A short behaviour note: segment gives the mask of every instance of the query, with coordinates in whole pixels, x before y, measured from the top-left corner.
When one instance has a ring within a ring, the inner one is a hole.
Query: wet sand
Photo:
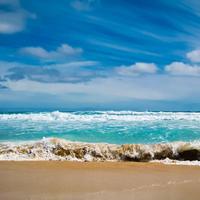
[[[55,200],[90,200],[116,200],[120,199],[151,200],[169,200],[173,199],[178,200],[200,200],[200,167],[196,166],[179,166],[148,163],[112,162],[104,162],[98,163],[94,162],[88,163],[57,161],[27,161],[23,162],[5,161],[0,161],[0,199],[5,200],[20,199],[18,200],[28,199],[33,200],[38,199]]]

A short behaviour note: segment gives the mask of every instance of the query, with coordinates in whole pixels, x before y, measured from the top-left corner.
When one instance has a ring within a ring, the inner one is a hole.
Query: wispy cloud
[[[36,15],[27,11],[21,7],[20,2],[17,0],[0,0],[0,34],[11,34],[22,31],[25,29],[27,19],[30,18],[35,19],[36,17]],[[1,7],[6,7],[9,9],[2,9],[1,11]]]
[[[160,56],[159,54],[149,51],[141,50],[136,48],[132,48],[125,46],[111,43],[107,42],[100,41],[94,40],[90,40],[92,39],[88,40],[88,42],[94,45],[95,45],[108,48],[113,49],[119,51],[131,53],[136,54],[141,54],[155,56]]]
[[[39,82],[49,82],[56,83],[61,82],[65,83],[70,82],[74,83],[81,82],[85,82],[102,75],[96,73],[94,70],[86,69],[84,68],[88,67],[92,67],[97,65],[98,63],[94,61],[77,61],[75,62],[71,62],[60,64],[36,65],[30,65],[19,63],[14,63],[6,62],[0,63],[0,68],[2,63],[2,66],[4,66],[4,71],[2,71],[2,78],[8,81],[17,81],[27,79],[27,80],[31,80]]]
[[[8,89],[8,87],[2,84],[0,84],[0,90],[3,89]]]
[[[71,2],[71,6],[75,9],[79,11],[88,11],[90,10],[99,3],[100,0],[72,0]]]

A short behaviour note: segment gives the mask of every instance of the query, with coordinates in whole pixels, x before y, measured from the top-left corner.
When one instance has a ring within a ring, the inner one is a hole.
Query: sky
[[[33,109],[99,110],[168,110],[200,111],[200,0],[125,0],[48,0],[37,1],[33,0],[0,0],[0,109]]]

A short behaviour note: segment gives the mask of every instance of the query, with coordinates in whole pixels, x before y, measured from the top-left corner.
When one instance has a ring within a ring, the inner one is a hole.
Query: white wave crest
[[[149,121],[170,120],[181,120],[196,121],[200,121],[200,113],[190,112],[192,113],[184,112],[144,112],[122,111],[106,111],[84,112],[63,112],[55,111],[53,112],[29,113],[20,114],[0,114],[0,120],[20,120],[41,121],[90,121],[106,121],[110,120],[127,121]]]
[[[190,142],[175,142],[173,143],[144,145],[142,144],[128,144],[120,145],[100,143],[89,143],[73,142],[67,141],[63,139],[53,138],[47,138],[40,141],[25,142],[19,143],[10,142],[8,143],[0,143],[0,160],[58,160],[81,161],[124,161],[147,162],[162,162],[168,164],[184,164],[199,165],[200,159],[200,141]]]

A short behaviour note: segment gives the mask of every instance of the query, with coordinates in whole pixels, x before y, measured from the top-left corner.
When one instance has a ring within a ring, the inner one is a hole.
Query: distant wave
[[[16,143],[14,142],[10,142],[0,143],[0,160],[58,160],[81,161],[124,161],[147,162],[159,162],[177,164],[196,164],[200,165],[200,142],[197,141],[193,142],[177,142],[171,143],[146,145],[142,144],[126,144],[120,145],[100,143],[89,143],[73,142],[67,141],[63,139],[53,138],[45,138],[45,139],[38,141]]]
[[[169,120],[191,120],[200,121],[200,113],[192,112],[144,112],[122,111],[104,111],[82,112],[63,112],[55,111],[53,112],[29,113],[7,114],[0,114],[0,120],[20,120],[41,121],[106,121],[110,120],[129,121],[148,121]]]

